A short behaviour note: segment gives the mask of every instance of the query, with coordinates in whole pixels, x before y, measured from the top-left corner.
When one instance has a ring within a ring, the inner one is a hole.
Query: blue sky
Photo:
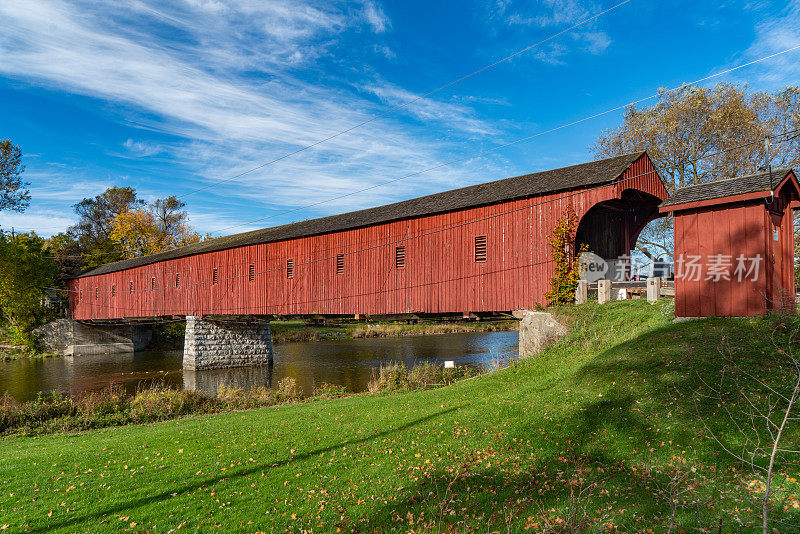
[[[49,0],[0,0],[0,138],[10,138],[23,149],[33,201],[24,214],[0,213],[0,225],[51,235],[74,223],[71,205],[112,185],[131,185],[148,201],[173,194],[184,197],[192,224],[200,231],[227,234],[372,206],[471,184],[591,160],[591,145],[602,130],[618,124],[620,111],[515,146],[339,200],[307,206],[589,116],[766,55],[800,44],[800,2],[722,1],[718,2],[633,0],[586,25],[428,98],[333,140],[232,181],[191,193],[351,126],[560,31],[620,1],[550,0],[520,2],[512,0],[442,2],[357,0],[318,2],[270,0],[136,0],[121,8],[116,2]],[[798,50],[715,79],[749,84],[752,89],[777,89],[800,82],[800,54]]]

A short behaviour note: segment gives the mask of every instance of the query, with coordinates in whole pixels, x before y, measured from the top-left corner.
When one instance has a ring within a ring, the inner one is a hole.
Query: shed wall
[[[735,204],[724,204],[676,212],[674,222],[676,261],[682,262],[684,276],[676,276],[676,316],[683,317],[712,316],[749,316],[762,315],[771,310],[794,311],[794,243],[792,210],[787,208],[774,221],[766,208],[763,199]],[[708,270],[712,257],[722,254],[732,262],[731,277],[714,280]],[[751,274],[740,281],[734,273],[739,255],[747,259],[761,257],[756,280]],[[699,279],[691,276],[687,261],[697,256],[704,267]]]

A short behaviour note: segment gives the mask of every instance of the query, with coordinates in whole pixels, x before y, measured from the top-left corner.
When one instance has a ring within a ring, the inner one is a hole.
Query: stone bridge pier
[[[187,316],[183,360],[183,368],[187,370],[204,370],[267,364],[273,364],[273,356],[270,327],[269,322],[247,320],[203,318],[196,316]]]

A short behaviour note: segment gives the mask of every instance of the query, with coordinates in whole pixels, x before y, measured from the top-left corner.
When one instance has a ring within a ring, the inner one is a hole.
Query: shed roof
[[[754,193],[764,193],[766,197],[773,190],[793,171],[788,168],[743,176],[684,187],[678,190],[660,205],[661,208],[719,199],[719,203],[724,202],[727,197],[732,197]]]
[[[631,164],[644,155],[645,151],[633,153],[566,167],[503,179],[429,195],[383,206],[309,220],[217,238],[155,254],[106,264],[80,272],[75,278],[105,274],[142,266],[162,261],[245,246],[286,240],[357,228],[404,219],[419,217],[490,204],[542,194],[597,185],[610,182],[620,177]]]

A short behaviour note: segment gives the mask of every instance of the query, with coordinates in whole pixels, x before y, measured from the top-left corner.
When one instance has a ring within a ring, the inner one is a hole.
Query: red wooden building
[[[674,215],[674,248],[676,264],[675,287],[676,291],[675,314],[680,317],[715,316],[745,316],[762,315],[774,310],[794,311],[795,302],[793,208],[799,207],[800,186],[793,170],[785,169],[687,187],[679,190],[661,205],[660,212]]]
[[[546,238],[569,205],[580,219],[577,238],[606,259],[629,253],[644,225],[658,215],[658,204],[667,197],[666,189],[645,151],[573,166],[495,181],[388,205],[215,239],[162,253],[99,266],[69,281],[71,317],[82,320],[187,315],[325,315],[425,313],[434,314],[499,312],[528,308],[545,301],[553,266]]]

